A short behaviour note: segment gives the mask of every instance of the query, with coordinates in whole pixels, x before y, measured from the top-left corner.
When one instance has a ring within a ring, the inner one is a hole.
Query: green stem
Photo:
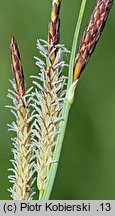
[[[62,145],[66,128],[67,123],[68,119],[69,111],[71,106],[65,98],[63,110],[63,116],[62,114],[63,120],[62,122],[61,122],[59,134],[56,147],[55,146],[54,155],[54,160],[51,165],[48,180],[46,186],[46,188],[43,194],[44,195],[40,197],[40,200],[47,200],[51,197],[50,196],[53,186],[56,174],[59,160],[61,152]],[[68,83],[67,90],[68,90],[73,81],[73,70],[75,57],[76,53],[76,49],[78,41],[78,38],[80,30],[81,24],[83,17],[84,12],[86,3],[87,0],[82,0],[81,6],[77,23],[75,32],[72,46],[72,50],[70,59],[69,74],[68,79]]]
[[[76,48],[78,43],[78,39],[81,25],[83,17],[86,4],[87,0],[82,0],[81,6],[78,19],[77,22],[75,31],[73,41],[71,54],[70,59],[69,71],[68,82],[68,89],[73,81],[73,70],[74,64],[76,53]]]

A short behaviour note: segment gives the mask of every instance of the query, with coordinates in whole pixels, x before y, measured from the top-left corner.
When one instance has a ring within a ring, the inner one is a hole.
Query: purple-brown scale
[[[10,46],[10,50],[12,61],[12,65],[14,78],[16,83],[16,89],[18,96],[24,96],[25,94],[24,78],[23,69],[21,63],[20,55],[18,46],[15,38],[13,37],[12,37]]]

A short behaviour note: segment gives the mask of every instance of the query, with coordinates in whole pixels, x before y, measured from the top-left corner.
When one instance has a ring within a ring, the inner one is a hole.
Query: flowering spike
[[[74,67],[74,80],[80,79],[79,78],[80,76],[85,67],[88,62],[89,58],[91,55],[100,37],[103,30],[108,17],[109,12],[112,6],[113,0],[98,0],[93,12],[90,18],[89,24],[84,32],[83,36],[81,40],[77,56],[76,57]]]
[[[35,77],[36,81],[32,82],[35,84],[36,91],[35,89],[35,97],[33,106],[36,110],[36,117],[34,123],[35,128],[33,132],[33,145],[36,146],[37,170],[37,184],[39,191],[39,199],[41,199],[44,193],[49,175],[50,168],[53,161],[53,155],[57,141],[60,124],[62,120],[62,112],[63,102],[65,91],[64,87],[66,80],[62,73],[65,63],[63,60],[63,54],[69,51],[63,45],[59,45],[59,12],[61,0],[52,0],[52,11],[49,25],[48,34],[48,42],[41,40],[37,40],[37,48],[39,49],[39,53],[45,57],[45,61],[41,60],[40,58],[36,57],[34,58],[37,60],[36,65],[40,68],[40,72],[38,76],[39,77]],[[42,81],[41,86],[38,82],[39,80]]]
[[[32,199],[32,183],[31,178],[33,174],[33,162],[31,161],[32,155],[32,151],[30,141],[30,137],[31,131],[30,124],[31,118],[29,113],[28,104],[26,98],[24,82],[24,78],[22,66],[21,64],[19,51],[18,46],[14,37],[13,37],[11,41],[10,49],[12,60],[13,73],[14,77],[14,81],[12,82],[15,92],[11,91],[9,91],[8,97],[12,98],[14,105],[14,110],[11,109],[15,115],[16,119],[16,124],[14,121],[10,126],[10,130],[12,130],[16,132],[17,133],[17,137],[13,139],[13,150],[14,160],[12,160],[13,168],[9,170],[12,170],[14,174],[10,176],[9,177],[10,181],[13,182],[13,188],[10,188],[11,195],[14,200],[25,200]]]
[[[53,160],[53,153],[56,145],[57,139],[60,123],[62,120],[62,116],[63,98],[65,94],[64,86],[66,81],[65,77],[62,74],[62,70],[65,65],[66,64],[62,61],[62,57],[60,60],[60,50],[58,50],[57,55],[58,56],[55,61],[51,66],[51,70],[50,69],[47,65],[44,67],[45,61],[41,69],[41,65],[39,59],[35,58],[37,59],[37,61],[36,65],[40,67],[41,72],[38,77],[35,77],[36,81],[33,81],[33,85],[34,84],[36,89],[34,93],[36,97],[33,99],[33,105],[32,105],[36,111],[36,115],[34,123],[33,138],[33,145],[34,145],[36,149],[37,167],[37,172],[38,176],[37,180],[37,184],[39,191],[39,199],[41,199],[45,189],[48,178],[50,167]],[[63,53],[66,52],[66,49],[60,45],[60,49],[61,49]],[[46,69],[54,72],[49,74],[50,73],[46,73]],[[43,82],[42,83],[41,85],[38,83],[39,79]],[[57,60],[58,64],[54,64]],[[42,44],[43,48],[46,45]],[[45,53],[42,54],[45,56]]]

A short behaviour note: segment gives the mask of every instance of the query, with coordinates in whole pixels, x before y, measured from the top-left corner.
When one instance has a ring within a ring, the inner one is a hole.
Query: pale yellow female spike
[[[30,141],[30,116],[26,97],[24,79],[23,71],[20,58],[19,50],[15,38],[12,38],[10,46],[10,48],[12,63],[13,72],[14,80],[13,85],[15,92],[11,91],[8,95],[11,99],[12,97],[15,107],[16,124],[12,123],[10,126],[10,129],[15,131],[16,133],[16,138],[13,139],[13,152],[14,158],[12,161],[12,163],[14,167],[9,170],[13,171],[14,175],[9,176],[10,181],[13,183],[13,187],[8,190],[11,192],[11,195],[14,200],[27,200],[32,199],[32,182],[31,180],[33,172],[32,159],[31,161],[32,155],[32,151]]]

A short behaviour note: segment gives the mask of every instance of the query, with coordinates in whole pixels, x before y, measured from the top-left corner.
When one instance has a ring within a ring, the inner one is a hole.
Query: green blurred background
[[[74,103],[71,110],[65,137],[58,171],[54,187],[52,193],[51,199],[115,199],[115,5],[114,5],[109,17],[105,30],[91,59],[80,80],[77,90]],[[11,199],[7,190],[10,186],[8,182],[8,173],[7,169],[11,167],[11,163],[8,161],[12,158],[11,151],[11,138],[13,134],[7,131],[7,123],[12,122],[13,117],[9,110],[3,107],[8,104],[11,104],[10,100],[6,97],[7,93],[7,89],[11,87],[8,80],[12,78],[9,50],[10,39],[13,34],[16,38],[20,46],[22,62],[24,69],[27,87],[31,87],[31,80],[29,76],[38,72],[33,56],[38,54],[36,47],[36,39],[39,38],[47,39],[47,28],[50,15],[51,5],[51,0],[34,0],[30,1],[26,0],[0,0],[0,78],[0,122],[1,120],[0,129],[0,199]],[[80,6],[81,0],[62,0],[61,15],[61,43],[64,43],[69,50],[71,50],[72,40]],[[81,34],[89,19],[91,12],[94,7],[96,0],[92,1],[88,1],[80,34]],[[36,195],[34,199],[38,199]]]

